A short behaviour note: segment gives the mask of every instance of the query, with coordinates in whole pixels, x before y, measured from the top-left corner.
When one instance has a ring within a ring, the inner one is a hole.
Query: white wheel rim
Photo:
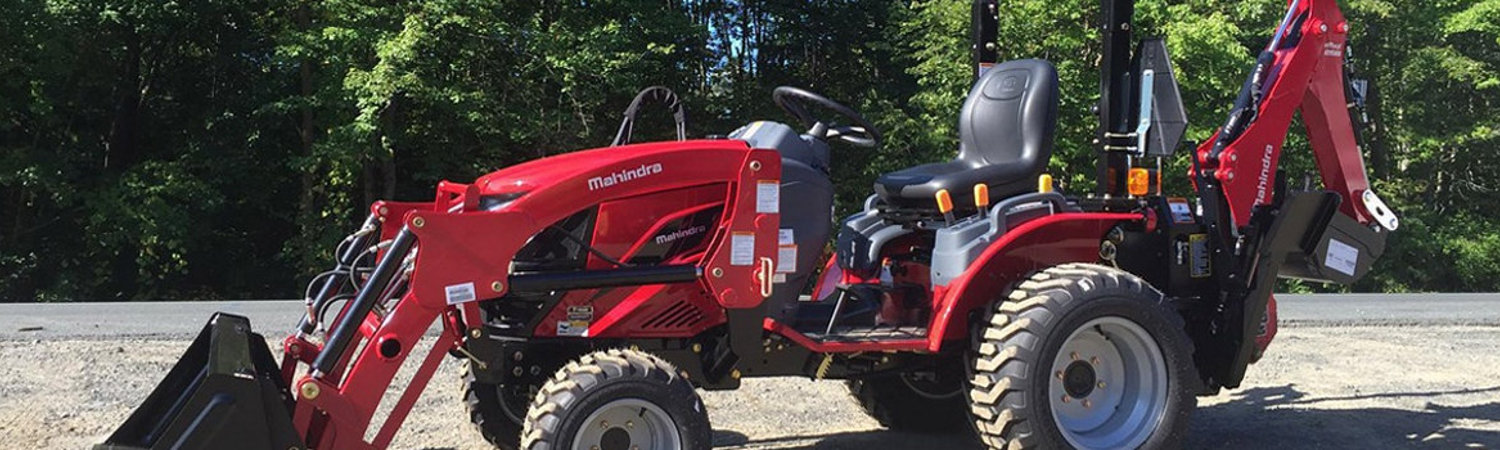
[[[682,450],[682,445],[675,421],[662,409],[653,403],[642,399],[628,398],[611,401],[589,415],[574,437],[573,448],[587,450]]]
[[[1048,394],[1054,420],[1063,436],[1072,447],[1090,449],[1137,448],[1146,442],[1162,421],[1168,398],[1168,371],[1160,347],[1150,333],[1131,320],[1116,315],[1094,319],[1077,328],[1064,342],[1051,366]]]

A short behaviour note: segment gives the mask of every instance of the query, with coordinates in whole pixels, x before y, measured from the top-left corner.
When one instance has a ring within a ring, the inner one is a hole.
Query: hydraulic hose
[[[363,320],[381,299],[402,265],[406,255],[415,244],[416,236],[408,229],[403,228],[397,235],[391,247],[377,266],[370,279],[357,294],[352,304],[346,308],[346,314],[338,320],[335,328],[330,334],[322,351],[318,356],[313,365],[315,377],[330,373],[342,358]]]

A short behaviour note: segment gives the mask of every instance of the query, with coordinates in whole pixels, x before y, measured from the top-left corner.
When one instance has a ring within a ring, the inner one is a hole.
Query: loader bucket
[[[291,420],[293,401],[263,337],[251,331],[248,318],[217,312],[208,322],[186,352],[165,378],[107,441],[95,446],[95,450],[150,449],[276,449],[305,448]]]

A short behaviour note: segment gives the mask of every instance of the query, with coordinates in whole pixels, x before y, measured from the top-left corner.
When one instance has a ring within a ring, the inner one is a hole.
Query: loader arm
[[[1291,0],[1286,16],[1267,48],[1260,55],[1223,127],[1195,151],[1191,177],[1200,196],[1214,259],[1222,313],[1212,328],[1220,348],[1199,353],[1200,367],[1206,367],[1210,384],[1236,388],[1255,355],[1255,337],[1278,276],[1348,283],[1360,277],[1383,251],[1385,235],[1396,228],[1396,219],[1370,188],[1346,93],[1345,48],[1349,27],[1335,0]],[[1321,192],[1289,193],[1278,172],[1279,157],[1289,128],[1296,113],[1301,114],[1325,190]]]
[[[471,345],[488,337],[479,304],[508,301],[507,293],[687,282],[711,293],[726,311],[756,314],[772,283],[770,255],[775,255],[780,214],[767,208],[766,186],[778,186],[782,160],[774,151],[750,148],[741,140],[701,140],[633,145],[565,154],[497,171],[470,184],[440,182],[435,201],[418,203],[376,202],[363,226],[342,244],[333,278],[316,277],[309,289],[308,312],[284,342],[284,355],[278,369],[265,342],[241,316],[215,315],[181,361],[123,427],[97,448],[114,450],[184,448],[258,449],[263,448],[386,449],[445,355],[462,356],[481,368],[487,363],[475,356]],[[673,265],[616,267],[547,273],[516,272],[513,259],[523,246],[552,223],[602,202],[638,197],[685,187],[702,187],[726,207],[709,232],[712,241],[697,259]],[[761,320],[757,317],[727,323],[756,330],[730,343],[737,348],[759,348]],[[390,390],[402,368],[416,368],[404,386]],[[376,415],[383,402],[392,402],[384,419]],[[442,329],[433,340],[427,333],[435,327]]]

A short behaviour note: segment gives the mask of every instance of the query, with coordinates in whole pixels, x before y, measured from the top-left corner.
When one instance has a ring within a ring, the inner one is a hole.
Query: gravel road
[[[1330,319],[1315,312],[1325,298],[1282,307],[1287,322],[1266,358],[1251,369],[1243,388],[1201,399],[1190,430],[1189,448],[1500,448],[1500,326],[1470,319],[1500,310],[1500,300],[1462,301],[1478,311],[1449,317]],[[116,336],[86,332],[93,327],[48,315],[29,319],[0,307],[0,410],[0,448],[87,448],[107,436],[149,392],[187,346],[191,332]],[[719,449],[966,449],[978,447],[961,437],[915,435],[885,431],[859,411],[840,382],[779,378],[748,380],[738,392],[704,392]],[[445,362],[392,448],[469,449],[488,448],[468,424],[457,394],[457,363]],[[26,322],[47,323],[42,330],[20,331]],[[203,315],[184,330],[195,330],[208,316]]]

